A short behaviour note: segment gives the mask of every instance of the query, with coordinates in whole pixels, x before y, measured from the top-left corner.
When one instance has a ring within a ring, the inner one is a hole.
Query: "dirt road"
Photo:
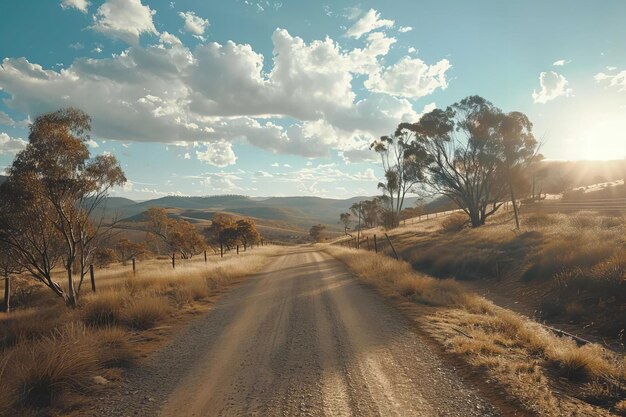
[[[476,391],[462,382],[451,367],[445,364],[412,330],[407,320],[371,290],[362,286],[336,259],[313,249],[302,248],[279,257],[264,271],[223,297],[209,314],[195,322],[168,346],[157,353],[146,363],[128,373],[128,382],[118,395],[104,400],[98,407],[100,415],[115,416],[134,415],[172,417],[205,416],[479,416],[499,415],[495,409],[480,398]]]

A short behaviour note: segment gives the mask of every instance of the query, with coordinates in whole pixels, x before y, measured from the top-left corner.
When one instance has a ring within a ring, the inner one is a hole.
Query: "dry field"
[[[465,216],[455,215],[398,228],[389,234],[400,257],[410,263],[416,270],[438,278],[451,278],[465,282],[472,288],[498,304],[537,319],[580,334],[595,341],[606,342],[616,349],[623,348],[626,323],[626,229],[624,216],[607,213],[581,212],[570,214],[528,214],[521,217],[521,230],[513,230],[512,213],[506,212],[496,216],[486,225],[475,230],[464,226]],[[380,248],[391,255],[382,230],[373,230],[366,233],[372,243],[372,234],[377,233]]]
[[[276,247],[264,247],[243,253],[238,257],[232,254],[222,259],[211,255],[208,264],[200,257],[187,261],[178,261],[175,271],[168,260],[151,260],[138,263],[137,274],[133,276],[130,265],[120,265],[96,271],[97,293],[91,293],[89,288],[84,288],[79,308],[69,309],[46,289],[26,285],[29,281],[16,282],[17,291],[16,304],[22,305],[10,314],[0,313],[0,416],[31,416],[79,414],[81,403],[106,383],[121,378],[121,368],[130,367],[170,337],[185,319],[207,310],[214,296],[225,290],[227,286],[261,269],[278,250]]]
[[[572,339],[556,336],[536,322],[508,310],[499,307],[470,291],[459,281],[437,279],[415,271],[409,263],[392,259],[385,255],[328,245],[326,250],[342,261],[366,283],[392,299],[415,321],[419,329],[426,333],[456,359],[469,366],[477,379],[484,381],[492,392],[502,392],[504,401],[514,404],[531,415],[552,416],[572,415],[587,416],[626,415],[626,358],[594,344],[579,347]]]

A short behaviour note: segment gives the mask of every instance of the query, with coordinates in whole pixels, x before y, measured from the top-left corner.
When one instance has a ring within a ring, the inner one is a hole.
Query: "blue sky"
[[[78,0],[13,0],[0,3],[0,167],[6,167],[25,143],[28,121],[41,113],[74,104],[93,116],[92,153],[111,152],[119,158],[130,181],[115,194],[142,200],[168,194],[199,195],[230,193],[258,196],[281,195],[316,195],[336,198],[375,193],[381,169],[366,146],[372,139],[392,131],[399,121],[415,121],[426,108],[444,107],[471,94],[481,94],[506,111],[524,111],[534,123],[536,136],[543,142],[542,153],[551,159],[613,159],[626,157],[626,17],[626,4],[622,1],[453,1],[325,2],[233,0],[218,1]]]

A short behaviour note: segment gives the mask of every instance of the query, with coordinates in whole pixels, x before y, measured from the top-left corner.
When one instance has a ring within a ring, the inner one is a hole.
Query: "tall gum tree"
[[[104,223],[105,216],[95,219],[96,209],[105,203],[112,187],[124,185],[126,178],[115,157],[108,155],[101,155],[91,158],[87,144],[90,139],[91,119],[87,114],[76,108],[67,108],[38,116],[30,127],[29,142],[25,149],[18,154],[9,170],[9,183],[18,184],[23,188],[22,192],[30,194],[32,204],[38,205],[38,212],[42,217],[39,224],[33,224],[32,228],[50,224],[62,242],[62,256],[67,273],[67,289],[62,288],[48,277],[43,277],[56,294],[63,297],[69,306],[76,306],[81,286],[88,269],[88,265],[100,243],[105,230],[111,230]],[[30,250],[21,249],[26,263],[32,264]],[[78,265],[78,278],[74,277],[73,265]],[[30,227],[22,223],[21,228]],[[39,270],[39,264],[33,268]]]
[[[473,227],[482,226],[488,217],[494,214],[508,197],[514,202],[516,221],[519,226],[515,191],[516,175],[520,175],[536,155],[537,143],[532,134],[532,125],[524,113],[514,112],[506,114],[490,102],[479,96],[470,96],[444,109],[436,109],[422,116],[418,122],[413,124],[403,123],[398,128],[413,132],[416,141],[423,144],[429,157],[428,166],[428,185],[436,192],[450,198],[467,214]]]

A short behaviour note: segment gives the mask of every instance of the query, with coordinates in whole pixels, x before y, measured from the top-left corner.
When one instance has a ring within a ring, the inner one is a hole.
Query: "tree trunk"
[[[72,263],[68,262],[68,266],[67,270],[68,274],[68,292],[66,296],[66,304],[71,307],[76,307],[77,303],[75,290],[74,285],[72,267]]]
[[[513,206],[514,214],[516,225],[516,230],[520,229],[519,215],[516,200],[513,183],[513,179],[512,174],[509,169],[509,186],[510,190],[511,200]],[[533,194],[534,192],[534,188],[533,189]],[[533,186],[534,187],[534,183]]]
[[[470,221],[473,228],[474,228],[478,227],[482,225],[481,221],[481,217],[479,211],[470,209],[469,211]]]
[[[513,206],[514,214],[516,225],[516,229],[520,229],[520,225],[518,209],[516,202],[516,199],[514,189],[512,185],[510,186],[511,200]]]
[[[3,311],[9,314],[10,310],[11,286],[9,272],[5,271],[4,276],[5,285],[4,290],[4,296]]]

